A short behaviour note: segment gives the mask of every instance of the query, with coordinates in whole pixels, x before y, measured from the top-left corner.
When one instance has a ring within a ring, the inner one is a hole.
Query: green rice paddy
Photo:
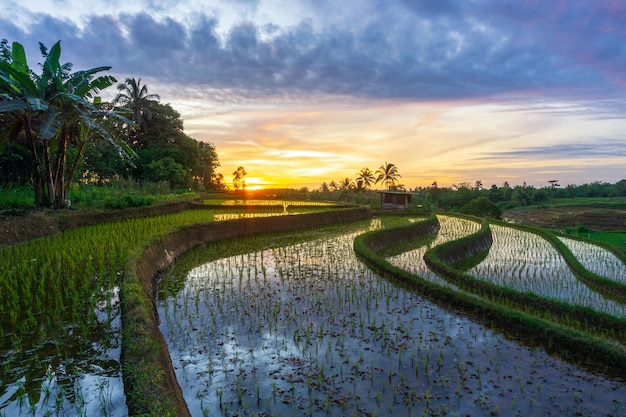
[[[261,235],[215,242],[186,253],[161,280],[157,303],[162,331],[190,412],[195,416],[276,415],[449,416],[546,415],[623,415],[626,411],[626,382],[620,377],[549,355],[544,347],[524,342],[524,338],[425,297],[417,288],[386,279],[357,259],[352,245],[356,237],[366,232],[416,223],[420,218],[383,216],[374,219],[298,231]],[[177,229],[199,223],[304,213],[330,209],[315,203],[258,200],[236,209],[237,200],[218,207],[86,227],[0,250],[0,416],[124,416],[128,414],[121,361],[120,287],[127,262],[139,249]],[[488,251],[462,266],[470,276],[487,284],[583,308],[620,320],[626,315],[625,305],[586,286],[570,269],[557,250],[538,234],[502,225],[490,225],[494,241]],[[482,227],[478,221],[438,215],[440,230],[432,235],[399,242],[382,253],[391,264],[449,291],[470,294],[428,268],[423,258],[428,249],[472,235]],[[562,241],[588,271],[623,284],[626,276],[624,262],[610,251],[590,243],[563,237]]]

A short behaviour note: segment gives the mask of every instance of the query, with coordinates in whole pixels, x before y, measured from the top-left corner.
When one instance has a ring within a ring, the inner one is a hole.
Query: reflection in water
[[[387,259],[391,264],[410,272],[438,285],[461,291],[457,286],[449,282],[429,269],[423,259],[425,253],[430,249],[436,246],[450,241],[459,239],[477,232],[481,226],[478,222],[468,220],[455,217],[445,216],[438,215],[438,220],[440,224],[440,230],[434,235],[425,237],[418,239],[416,243],[422,243],[418,247],[403,251],[400,253],[389,253]]]
[[[558,237],[571,251],[574,255],[586,269],[598,275],[626,284],[626,266],[617,256],[606,249],[594,244],[564,237]]]
[[[167,340],[178,379],[193,416],[244,415],[470,415],[474,416],[566,414],[597,415],[624,413],[625,384],[588,373],[537,350],[527,348],[470,320],[432,304],[415,293],[396,286],[380,278],[357,260],[352,249],[353,238],[372,227],[367,221],[330,230],[324,235],[308,241],[304,231],[302,241],[280,246],[281,238],[275,237],[248,253],[226,257],[203,264],[183,275],[166,277],[158,306],[162,330]],[[233,253],[237,251],[243,241],[232,241]],[[212,256],[210,245],[206,256]]]
[[[536,234],[504,226],[491,225],[493,239],[493,243],[486,258],[478,265],[467,272],[471,275],[497,284],[525,292],[531,292],[540,296],[592,308],[599,311],[623,317],[626,317],[626,306],[606,298],[591,289],[576,277],[558,251],[545,239]]]
[[[0,359],[3,365],[0,382],[0,416],[37,416],[52,415],[75,416],[127,416],[120,364],[121,341],[120,334],[121,325],[118,287],[104,292],[91,313],[84,313],[90,320],[89,326],[71,323],[70,321],[55,323],[46,322],[44,317],[39,333],[21,334],[5,334],[0,340]]]

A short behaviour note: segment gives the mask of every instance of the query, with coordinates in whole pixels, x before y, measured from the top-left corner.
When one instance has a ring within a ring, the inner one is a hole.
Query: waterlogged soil
[[[61,415],[66,416],[128,416],[122,378],[122,371],[120,362],[121,346],[121,328],[119,287],[106,284],[89,300],[72,299],[64,305],[64,311],[54,316],[46,311],[51,306],[45,305],[39,310],[17,313],[24,315],[23,320],[16,320],[7,313],[0,316],[0,417]],[[99,222],[141,217],[147,215],[180,211],[178,205],[171,204],[158,207],[111,212],[51,211],[3,212],[0,216],[0,248],[57,234],[64,230]],[[8,275],[23,273],[20,265],[9,265]],[[40,280],[46,280],[46,272],[39,272]],[[76,293],[69,289],[65,295],[66,299]],[[36,264],[43,260],[27,259],[26,262]],[[51,288],[45,287],[48,293],[52,292]]]
[[[250,213],[245,210],[227,210],[221,215],[204,210],[190,210],[183,215],[175,214],[191,207],[187,202],[160,206],[107,212],[57,212],[49,216],[45,212],[16,214],[0,220],[0,245],[3,251],[2,282],[11,283],[11,287],[0,288],[4,297],[0,312],[0,417],[52,415],[75,416],[127,416],[128,412],[122,379],[119,283],[121,268],[116,263],[121,253],[117,243],[128,241],[127,233],[134,231],[120,223],[120,229],[109,236],[93,231],[73,240],[67,236],[57,236],[66,243],[65,250],[45,239],[31,243],[40,247],[40,251],[20,251],[25,247],[14,243],[52,235],[81,226],[167,214],[173,214],[169,224],[180,222],[179,216],[192,223],[239,218],[307,212],[307,207],[268,209]],[[57,271],[64,271],[65,281],[53,279]],[[139,233],[149,233],[150,228],[147,224]],[[65,261],[60,253],[65,253],[73,262]],[[93,287],[83,292],[86,283]],[[29,253],[43,253],[41,257]],[[22,279],[27,274],[31,281]],[[24,295],[33,295],[31,300]],[[14,300],[23,301],[11,304]]]
[[[505,219],[514,223],[544,227],[558,230],[562,230],[583,225],[589,229],[595,231],[623,231],[626,227],[626,210],[624,207],[618,208],[595,206],[568,206],[566,207],[534,208],[518,208],[505,211],[502,216]]]
[[[412,291],[382,279],[357,261],[352,248],[354,236],[381,225],[375,221],[362,222],[298,235],[303,240],[294,243],[294,235],[282,235],[253,243],[249,240],[228,242],[232,247],[210,246],[192,253],[180,264],[194,266],[175,269],[163,279],[158,304],[162,331],[168,343],[177,377],[193,416],[290,415],[355,415],[359,416],[424,415],[434,416],[625,415],[626,382],[591,373],[527,346],[451,310],[442,309]],[[237,256],[219,256],[231,252]]]

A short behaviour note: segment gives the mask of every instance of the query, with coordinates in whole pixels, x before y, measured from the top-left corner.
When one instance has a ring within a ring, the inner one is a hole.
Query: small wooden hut
[[[408,210],[408,206],[411,200],[412,193],[407,192],[393,191],[379,191],[381,198],[381,210],[386,211],[399,210],[404,211]]]

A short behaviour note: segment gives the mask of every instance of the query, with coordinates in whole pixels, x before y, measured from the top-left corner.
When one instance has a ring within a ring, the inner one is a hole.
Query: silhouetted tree
[[[398,180],[401,176],[396,165],[392,163],[385,163],[380,166],[376,172],[377,176],[375,183],[383,182],[385,185],[388,190],[398,182]]]
[[[236,191],[240,189],[245,190],[246,186],[245,177],[247,174],[244,168],[245,167],[239,166],[233,173],[233,185]]]
[[[369,189],[372,185],[376,183],[376,178],[370,169],[364,166],[357,174],[357,185],[360,181],[361,187],[359,188],[365,189]]]

